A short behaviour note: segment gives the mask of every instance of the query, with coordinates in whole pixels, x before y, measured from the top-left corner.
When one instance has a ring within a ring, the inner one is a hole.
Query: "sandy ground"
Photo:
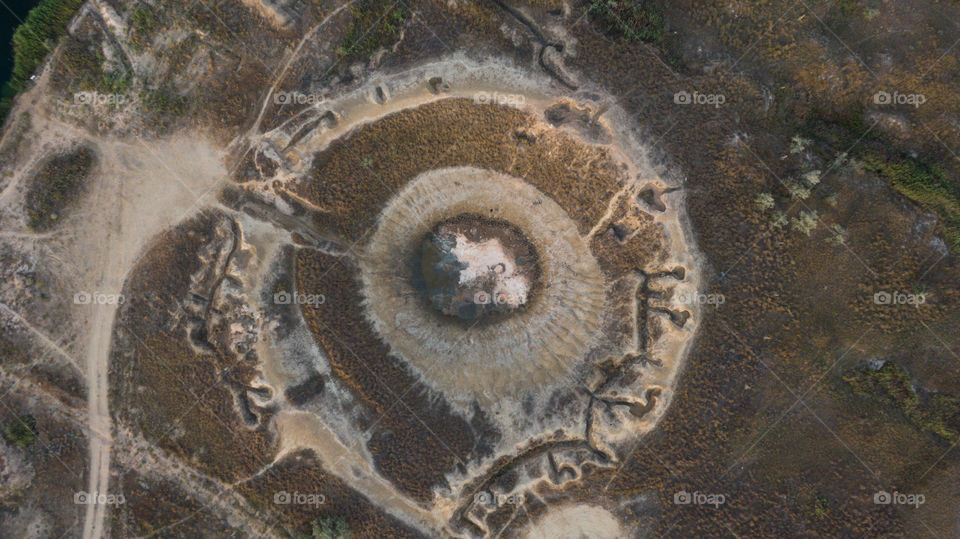
[[[212,200],[217,184],[228,179],[222,165],[222,154],[197,137],[184,134],[164,142],[97,138],[45,115],[37,107],[32,111],[36,147],[62,145],[65,139],[95,147],[99,160],[97,168],[89,179],[85,198],[58,227],[71,230],[72,243],[33,237],[33,241],[49,241],[48,247],[56,258],[67,261],[73,272],[69,280],[77,284],[77,289],[66,291],[71,294],[82,292],[119,295],[126,277],[145,245],[160,232],[195,213]],[[117,305],[91,305],[76,305],[75,319],[82,324],[79,359],[71,360],[87,377],[90,442],[89,492],[108,493],[112,427],[108,399],[108,374],[109,354]],[[86,505],[83,537],[103,537],[105,505]],[[15,187],[24,183],[29,167],[22,167],[4,192],[3,202],[12,202]],[[51,338],[43,337],[42,341],[69,357]]]
[[[607,510],[597,506],[580,505],[555,508],[548,512],[536,523],[527,530],[526,539],[619,539],[627,536],[616,518]]]
[[[185,135],[163,142],[95,138],[71,126],[45,116],[41,110],[33,109],[35,146],[62,146],[65,140],[95,147],[99,164],[88,181],[86,194],[58,229],[69,229],[71,241],[61,241],[55,233],[45,237],[30,235],[23,241],[43,241],[54,259],[67,261],[63,266],[73,274],[66,277],[77,289],[64,291],[69,295],[81,292],[120,295],[126,277],[145,245],[161,231],[197,212],[212,200],[218,183],[228,180],[221,164],[222,154],[196,137]],[[109,354],[117,305],[74,305],[76,319],[81,326],[76,354],[71,355],[43,330],[27,323],[20,314],[12,311],[5,313],[22,322],[46,346],[65,358],[86,376],[88,387],[88,421],[90,460],[87,491],[93,493],[108,493],[112,429],[108,398],[108,376]],[[103,537],[106,505],[86,505],[83,537]],[[3,203],[13,203],[17,199],[10,195],[23,185],[32,167],[21,167],[4,192]]]
[[[100,174],[96,177],[94,187],[100,200],[94,207],[104,209],[99,223],[95,218],[83,232],[74,255],[79,259],[93,257],[97,259],[85,281],[90,283],[89,289],[103,294],[120,294],[127,275],[146,243],[163,230],[195,213],[212,200],[216,185],[227,178],[221,163],[221,154],[201,141],[181,137],[161,144],[138,141],[96,141],[102,159]],[[108,492],[110,445],[107,441],[111,429],[107,385],[110,346],[116,307],[109,305],[98,305],[89,320],[86,366],[89,392],[89,414],[91,430],[105,434],[105,438],[91,437],[90,492]],[[88,505],[83,537],[99,537],[103,535],[104,505]]]

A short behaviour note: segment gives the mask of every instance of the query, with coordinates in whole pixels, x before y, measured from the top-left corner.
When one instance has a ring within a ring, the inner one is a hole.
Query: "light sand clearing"
[[[601,507],[589,505],[571,505],[558,507],[550,510],[538,521],[527,529],[526,539],[618,539],[630,536],[622,528],[618,520],[612,513]]]
[[[147,141],[137,138],[123,140],[95,136],[73,125],[52,118],[46,110],[50,103],[45,94],[49,81],[49,71],[44,71],[35,85],[18,99],[14,115],[28,109],[31,115],[31,130],[25,138],[36,148],[67,148],[81,143],[96,149],[98,163],[86,182],[86,193],[58,226],[58,230],[69,230],[76,241],[60,241],[56,235],[44,241],[52,259],[63,261],[64,280],[77,288],[63,291],[69,295],[81,292],[118,295],[129,272],[146,244],[163,230],[197,212],[213,195],[217,183],[228,179],[222,165],[223,154],[209,145],[200,134],[186,133],[167,141]],[[76,305],[74,318],[80,326],[78,344],[82,349],[78,363],[87,376],[90,457],[88,491],[103,494],[108,492],[111,437],[111,420],[108,405],[108,368],[116,305]],[[105,504],[92,504],[85,507],[83,538],[104,536]],[[0,205],[15,201],[10,194],[29,180],[33,168],[28,162],[21,165],[0,197]],[[38,150],[27,157],[35,162],[46,155]]]

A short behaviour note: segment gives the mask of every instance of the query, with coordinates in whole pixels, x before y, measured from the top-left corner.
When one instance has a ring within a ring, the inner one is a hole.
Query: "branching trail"
[[[86,365],[88,400],[88,422],[90,431],[110,433],[110,422],[107,391],[107,361],[114,310],[111,306],[97,305],[91,319],[86,355]],[[100,437],[94,436],[89,438],[90,460],[88,468],[88,492],[92,500],[98,499],[98,494],[106,494],[108,490],[110,451],[110,443]],[[102,233],[90,238],[96,243],[93,252],[98,260],[93,290],[106,290],[106,272],[117,273],[117,261],[108,260],[109,246],[111,238],[112,218],[108,218]],[[101,504],[87,504],[85,513],[83,535],[85,539],[103,536],[105,506]],[[102,199],[106,181],[102,180],[96,184],[96,207],[103,208],[107,207]],[[108,293],[119,294],[119,287],[114,288]],[[114,267],[109,270],[104,267],[105,263]]]
[[[0,301],[0,309],[15,319],[35,336],[46,346],[68,361],[78,372],[82,372],[78,362],[57,343],[43,332],[38,329],[18,313]]]
[[[288,70],[293,63],[298,58],[303,47],[316,31],[323,27],[329,20],[336,16],[339,12],[352,6],[357,0],[351,0],[336,8],[326,17],[319,23],[305,33],[296,47],[291,53],[288,60],[278,72],[265,97],[257,117],[249,131],[242,137],[238,137],[231,145],[247,140],[253,139],[258,132],[262,121],[277,88]]]
[[[269,537],[274,523],[270,521],[264,521],[262,516],[236,488],[241,485],[260,476],[272,467],[274,463],[269,464],[259,471],[232,484],[227,484],[216,478],[204,474],[191,467],[122,425],[117,425],[117,459],[128,468],[135,469],[139,475],[161,477],[175,484],[182,490],[195,498],[202,506],[181,519],[153,531],[153,536],[159,536],[203,512],[208,512],[222,519],[242,521],[250,533],[258,537]]]
[[[75,281],[87,290],[100,294],[120,294],[127,275],[147,241],[166,228],[199,211],[207,197],[227,176],[222,164],[224,154],[185,134],[174,140],[149,145],[115,139],[99,138],[39,112],[33,125],[36,132],[55,133],[96,146],[102,161],[96,175],[90,179],[93,195],[90,202],[96,210],[78,233],[79,241],[58,256],[68,260],[80,260]],[[116,305],[89,305],[83,357],[75,360],[50,338],[4,305],[2,309],[31,331],[47,347],[69,360],[74,367],[86,374],[88,394],[89,468],[87,489],[92,495],[108,493],[112,444],[108,381],[110,348],[117,312]],[[287,61],[278,71],[251,132],[255,132],[274,92],[306,43],[328,20],[353,4],[352,0],[337,8],[323,21],[305,34]],[[106,505],[89,503],[85,508],[82,536],[86,539],[107,536]],[[112,31],[112,12],[100,3],[94,3],[102,21]],[[4,194],[10,193],[15,182],[11,182]]]
[[[97,150],[100,163],[89,179],[92,196],[84,204],[99,209],[86,215],[84,219],[69,225],[77,228],[77,240],[57,249],[56,258],[72,262],[64,268],[74,272],[72,279],[80,289],[99,294],[120,294],[125,280],[147,242],[168,227],[198,212],[214,190],[227,177],[222,162],[223,154],[206,144],[200,136],[187,134],[147,146],[106,138],[94,138],[54,119],[37,113],[35,117],[38,132],[65,134],[74,138],[82,138]],[[90,493],[108,493],[112,440],[112,423],[109,409],[108,366],[117,305],[84,305],[87,324],[82,340],[84,354],[71,363],[86,374],[88,394],[88,417],[90,461],[87,488]],[[90,504],[85,507],[82,537],[93,538],[106,536],[106,505]],[[62,348],[41,333],[38,340],[59,354],[71,358]],[[8,308],[1,308],[35,333],[40,332]],[[159,159],[165,166],[155,166]]]

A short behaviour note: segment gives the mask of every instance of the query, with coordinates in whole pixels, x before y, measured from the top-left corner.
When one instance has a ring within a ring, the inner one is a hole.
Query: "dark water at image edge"
[[[19,25],[25,20],[30,9],[39,4],[39,0],[0,0],[0,83],[4,83],[9,79],[13,64],[13,55],[11,41],[14,32]]]

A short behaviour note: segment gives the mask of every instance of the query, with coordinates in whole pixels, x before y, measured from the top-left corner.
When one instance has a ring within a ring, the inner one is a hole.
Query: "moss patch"
[[[369,0],[360,2],[352,8],[353,20],[345,37],[337,50],[338,59],[350,61],[357,61],[368,57],[381,48],[390,45],[398,39],[403,25],[409,16],[409,10],[401,3],[397,3],[387,0]]]
[[[960,436],[960,399],[951,395],[924,391],[913,386],[910,375],[902,368],[893,363],[887,363],[875,370],[865,366],[854,369],[842,378],[858,395],[875,399],[884,405],[893,407],[903,413],[911,424],[919,429],[929,431],[951,442],[955,442]]]
[[[955,187],[948,183],[943,173],[936,165],[925,163],[910,157],[898,158],[890,158],[877,152],[870,152],[861,157],[864,167],[884,178],[900,193],[916,202],[939,217],[944,230],[945,239],[954,251],[960,249],[960,194]]]

